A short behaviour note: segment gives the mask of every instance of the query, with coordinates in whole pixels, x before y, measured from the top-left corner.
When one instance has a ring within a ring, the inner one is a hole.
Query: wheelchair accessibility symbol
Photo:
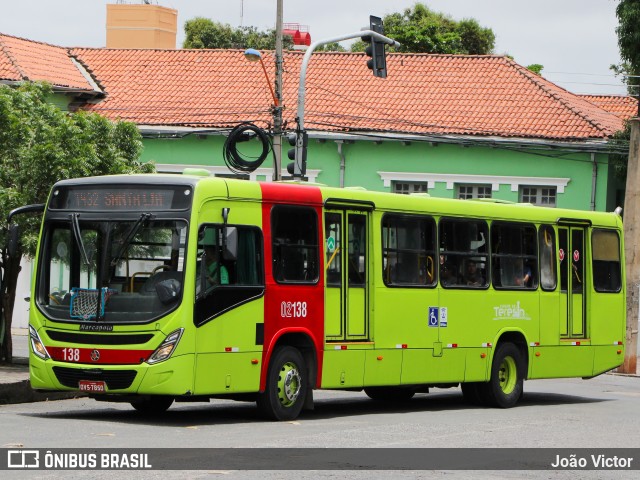
[[[438,327],[439,323],[439,311],[438,307],[429,307],[428,312],[428,326],[431,327]]]

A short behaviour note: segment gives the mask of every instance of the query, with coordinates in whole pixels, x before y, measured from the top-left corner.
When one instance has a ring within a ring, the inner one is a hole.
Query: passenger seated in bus
[[[476,261],[472,259],[467,260],[464,275],[465,284],[469,286],[484,286],[484,280],[479,269],[478,269]]]
[[[520,257],[516,262],[516,270],[517,274],[515,278],[515,282],[516,286],[528,287],[531,286],[532,278],[532,273],[531,269],[528,265],[524,264],[522,259]]]
[[[440,272],[440,276],[442,285],[447,286],[454,285],[458,284],[456,271],[455,267],[448,262],[446,262],[441,265]]]

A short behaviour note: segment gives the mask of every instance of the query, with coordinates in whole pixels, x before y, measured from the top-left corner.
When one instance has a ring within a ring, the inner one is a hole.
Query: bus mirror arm
[[[228,217],[230,209],[228,208],[223,208],[222,210],[223,224],[224,226],[222,239],[223,243],[223,258],[227,260],[235,260],[237,257],[237,244],[238,246],[237,227],[228,227]]]

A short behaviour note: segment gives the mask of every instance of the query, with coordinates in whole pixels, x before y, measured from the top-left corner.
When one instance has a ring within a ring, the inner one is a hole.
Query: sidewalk
[[[29,343],[28,329],[13,328],[12,333],[13,348],[14,356],[12,365],[0,365],[0,405],[5,404],[64,399],[82,396],[79,392],[47,392],[45,393],[32,391],[29,381],[29,372],[28,361]]]

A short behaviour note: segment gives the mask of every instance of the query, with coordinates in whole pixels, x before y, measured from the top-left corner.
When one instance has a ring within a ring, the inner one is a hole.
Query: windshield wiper
[[[71,222],[73,234],[81,254],[83,263],[86,265],[89,265],[89,260],[81,234],[78,217],[79,218],[80,214],[76,213],[70,215]]]
[[[111,266],[116,266],[118,262],[121,258],[129,244],[133,238],[138,232],[141,226],[148,220],[153,216],[149,213],[143,213],[133,226],[130,229],[122,243],[117,253],[111,262]]]

